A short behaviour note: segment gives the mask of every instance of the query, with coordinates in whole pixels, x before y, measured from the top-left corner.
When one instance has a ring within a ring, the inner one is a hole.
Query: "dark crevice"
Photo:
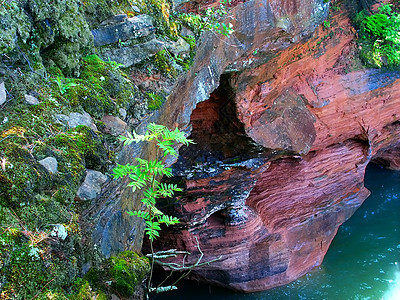
[[[223,74],[221,78],[219,87],[211,94],[209,99],[198,104],[192,113],[191,118],[192,130],[190,138],[193,139],[196,144],[181,148],[180,153],[180,157],[174,166],[175,174],[186,169],[190,169],[194,166],[205,165],[216,165],[236,163],[245,161],[251,158],[262,157],[264,152],[264,148],[256,143],[246,135],[244,127],[238,118],[234,101],[235,97],[235,91],[231,85],[231,74]]]

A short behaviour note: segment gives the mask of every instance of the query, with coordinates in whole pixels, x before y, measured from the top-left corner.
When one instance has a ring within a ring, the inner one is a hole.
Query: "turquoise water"
[[[337,235],[333,241],[322,265],[296,281],[290,284],[263,292],[248,294],[235,293],[231,291],[209,286],[199,286],[193,283],[186,283],[176,292],[154,297],[156,300],[167,299],[211,300],[215,299],[238,300],[285,299],[373,299],[400,300],[400,172],[389,171],[376,166],[370,165],[367,170],[365,182],[366,187],[371,191],[371,195],[349,220],[340,227]]]

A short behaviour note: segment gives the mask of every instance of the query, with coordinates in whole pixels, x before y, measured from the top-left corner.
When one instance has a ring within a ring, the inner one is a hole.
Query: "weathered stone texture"
[[[249,8],[238,13],[247,16],[236,20],[247,20],[250,27],[240,28],[236,34],[245,50],[247,41],[252,41],[256,51],[232,54],[228,48],[223,53],[217,45],[215,52],[206,54],[200,47],[197,74],[203,79],[187,77],[180,96],[194,100],[194,105],[185,101],[179,110],[165,110],[177,117],[178,122],[185,125],[189,116],[193,127],[192,136],[198,144],[180,152],[186,163],[179,162],[175,167],[176,176],[186,184],[186,193],[180,196],[174,211],[183,221],[179,230],[170,231],[157,247],[165,249],[169,247],[195,251],[195,235],[207,259],[213,259],[222,254],[222,260],[195,271],[197,278],[247,292],[263,290],[290,282],[320,264],[339,226],[351,216],[369,194],[363,183],[366,165],[373,159],[383,161],[393,168],[398,168],[400,101],[400,73],[378,70],[354,69],[355,62],[347,58],[355,53],[355,33],[344,10],[337,12],[329,29],[320,27],[310,40],[283,49],[302,35],[288,37],[301,27],[306,33],[306,22],[296,24],[298,16],[288,17],[288,12],[304,16],[299,10],[310,3],[278,1],[282,9],[277,12],[278,4],[273,1],[268,5]],[[218,83],[224,86],[228,98],[221,107],[218,98],[225,92],[208,95]],[[218,82],[215,76],[223,65],[230,74],[228,80]],[[249,168],[240,164],[251,159],[258,159],[264,162]],[[213,59],[225,55],[236,59],[227,65]],[[268,39],[277,33],[275,25],[281,29],[278,43]],[[225,109],[229,104],[236,107],[236,116]],[[253,37],[269,30],[269,35],[261,39]],[[228,126],[227,119],[241,130],[234,130]],[[234,201],[237,194],[244,195],[239,202]],[[261,16],[266,17],[261,26]],[[273,51],[280,55],[270,56]]]

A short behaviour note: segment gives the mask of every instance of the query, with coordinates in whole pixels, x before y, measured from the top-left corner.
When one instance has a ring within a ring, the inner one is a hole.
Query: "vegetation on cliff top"
[[[374,67],[393,66],[398,66],[400,63],[400,14],[394,11],[392,4],[383,4],[378,8],[378,12],[368,15],[366,11],[362,11],[356,16],[355,21],[360,30],[360,38],[359,42],[361,46],[361,57],[366,64]]]

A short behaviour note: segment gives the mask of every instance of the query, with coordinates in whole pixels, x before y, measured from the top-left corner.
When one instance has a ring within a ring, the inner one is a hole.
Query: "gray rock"
[[[84,112],[83,114],[79,113],[72,113],[69,115],[68,124],[70,128],[74,128],[80,125],[85,125],[89,127],[93,130],[97,131],[97,128],[95,124],[94,123],[92,118],[88,113]]]
[[[119,15],[115,15],[108,19],[102,22],[101,22],[100,26],[107,26],[117,24],[123,22],[125,22],[128,18],[126,14],[117,14]]]
[[[118,136],[124,134],[126,131],[127,127],[127,123],[123,121],[118,117],[117,117],[110,115],[105,115],[102,119],[106,126],[106,132],[107,132],[114,136]]]
[[[1,82],[0,85],[0,105],[3,105],[6,101],[7,100],[6,97],[6,93],[5,86],[4,82]]]
[[[55,117],[56,121],[57,122],[61,124],[68,125],[68,122],[70,118],[68,118],[70,117],[64,114],[57,114],[53,117]]]
[[[96,198],[101,192],[101,185],[105,183],[108,179],[108,177],[100,172],[92,170],[87,170],[87,173],[85,179],[83,183],[79,188],[77,193],[77,197],[82,200],[92,200]]]
[[[53,157],[47,157],[39,161],[40,164],[46,168],[48,172],[53,174],[56,173],[57,173],[58,164],[57,160]]]
[[[184,26],[182,26],[182,28],[180,32],[180,35],[185,37],[190,35],[194,37],[196,35],[191,30]]]
[[[133,11],[137,13],[140,13],[140,8],[138,6],[134,5],[133,4],[132,9]]]
[[[190,50],[190,46],[183,38],[179,37],[179,39],[175,42],[173,42],[173,41],[167,44],[166,45],[167,49],[171,52],[176,55],[187,54],[189,54]]]
[[[100,55],[102,59],[106,60],[109,59],[118,63],[122,64],[126,67],[129,67],[133,65],[141,62],[147,58],[151,57],[159,51],[164,47],[164,43],[155,39],[144,43],[122,48],[106,50]]]
[[[119,109],[119,113],[122,119],[125,120],[127,116],[127,111],[125,109],[121,108]]]
[[[185,3],[190,2],[190,0],[172,0],[173,6],[175,8],[176,8]]]
[[[30,105],[34,105],[39,104],[39,102],[37,98],[33,96],[26,94],[24,96],[25,98],[25,102]]]
[[[147,15],[140,15],[128,19],[124,22],[107,26],[93,30],[92,31],[94,38],[94,45],[97,47],[103,46],[109,44],[115,43],[119,41],[124,41],[138,38],[147,36],[156,30],[153,25],[151,17]]]
[[[9,120],[9,119],[6,115],[1,123],[2,125],[6,124]]]
[[[52,231],[50,235],[53,237],[57,237],[61,239],[61,240],[65,240],[68,235],[68,234],[65,228],[62,224],[55,224],[52,226],[54,226]]]

